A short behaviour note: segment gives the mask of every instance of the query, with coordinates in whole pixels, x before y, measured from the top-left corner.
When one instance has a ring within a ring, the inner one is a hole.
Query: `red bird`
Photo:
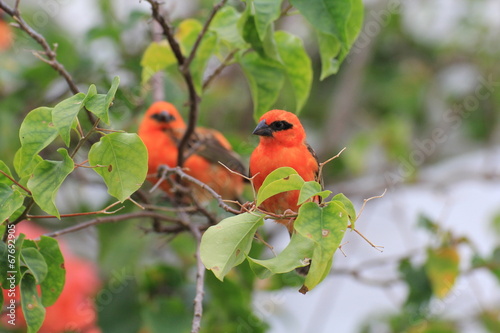
[[[263,115],[253,133],[260,136],[260,140],[259,144],[253,152],[250,158],[250,177],[254,176],[253,183],[256,192],[259,190],[263,182],[269,173],[280,167],[291,167],[296,170],[301,177],[306,181],[318,181],[319,164],[315,153],[311,147],[307,144],[305,131],[298,118],[295,114],[281,110],[271,110]],[[294,190],[275,195],[267,199],[261,204],[260,209],[277,214],[283,214],[287,210],[298,211],[298,207],[297,203],[299,195],[299,190]],[[293,219],[282,219],[276,221],[285,225],[291,234],[293,231]]]
[[[244,184],[241,176],[232,173],[218,163],[219,161],[231,169],[242,174],[245,169],[237,154],[233,152],[230,144],[222,134],[216,130],[198,127],[184,149],[185,159],[184,166],[188,174],[208,185],[225,199],[236,199],[242,193]],[[146,113],[139,127],[138,133],[148,149],[148,180],[154,184],[158,181],[157,175],[159,166],[163,164],[172,167],[177,166],[178,154],[178,145],[184,134],[187,126],[175,106],[168,102],[160,101],[152,104]],[[204,189],[190,183],[195,199],[202,202],[212,198]],[[160,186],[165,192],[169,193],[171,185],[165,180]]]

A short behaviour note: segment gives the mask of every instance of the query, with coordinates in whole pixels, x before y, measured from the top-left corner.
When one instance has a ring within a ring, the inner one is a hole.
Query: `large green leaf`
[[[291,4],[298,9],[301,13],[312,25],[317,31],[319,41],[322,64],[321,80],[332,74],[337,72],[341,62],[346,56],[361,28],[363,17],[363,6],[361,0],[290,0]]]
[[[312,257],[315,244],[312,240],[298,233],[294,233],[287,247],[274,258],[263,260],[248,257],[251,268],[261,279],[266,278],[274,274],[280,274],[289,272],[298,267],[302,267],[308,265],[309,261]]]
[[[269,28],[275,20],[279,18],[281,13],[281,0],[251,0],[247,2],[250,7],[253,3],[255,26],[260,40],[264,40]]]
[[[244,261],[250,250],[253,238],[257,228],[263,224],[263,215],[259,214],[244,213],[242,214],[230,217],[223,220],[216,225],[212,226],[203,234],[200,247],[200,251],[201,259],[206,268],[212,271],[217,278],[222,281],[225,275],[234,267],[240,264]]]
[[[45,278],[47,274],[47,265],[44,258],[40,253],[37,248],[31,247],[26,247],[21,250],[21,257],[24,265],[28,268],[28,272],[34,276],[36,284],[40,284]]]
[[[22,146],[18,152],[18,156],[15,161],[16,170],[19,176],[23,177],[39,152],[53,142],[58,135],[58,130],[54,125],[52,121],[52,108],[40,107],[29,112],[21,125],[19,132],[20,140]]]
[[[63,140],[68,147],[70,143],[70,137],[71,129],[76,119],[79,112],[83,107],[83,102],[86,97],[85,93],[79,93],[67,99],[62,101],[55,106],[52,111],[52,120],[54,125],[58,130]]]
[[[143,55],[141,60],[142,72],[141,81],[143,85],[157,72],[165,69],[177,63],[175,56],[172,51],[166,40],[159,42],[152,42],[147,48]]]
[[[20,191],[13,187],[3,183],[0,183],[0,221],[4,221],[14,214],[23,204],[24,200],[24,195]]]
[[[292,168],[288,167],[283,167],[275,170],[268,175],[261,186],[257,194],[257,198],[256,207],[260,206],[262,202],[276,194],[288,191],[295,190],[300,190],[304,183],[304,181],[300,175]]]
[[[249,83],[254,105],[254,119],[257,121],[263,114],[271,109],[278,97],[284,82],[284,74],[281,65],[275,61],[261,58],[256,52],[249,52],[240,57],[239,62]]]
[[[47,275],[41,284],[42,302],[45,307],[49,306],[55,303],[62,291],[65,283],[65,275],[66,271],[64,265],[64,258],[60,250],[58,242],[53,238],[42,236],[37,243],[37,246],[47,265]]]
[[[307,100],[309,95],[312,83],[313,75],[311,60],[305,50],[301,39],[284,31],[277,31],[275,34],[275,38],[277,45],[279,54],[288,78],[292,86],[296,102],[296,113],[299,113]]]
[[[32,191],[33,198],[40,208],[49,214],[60,218],[60,214],[55,204],[55,198],[58,191],[63,182],[66,178],[74,169],[74,163],[66,149],[62,148],[58,149],[58,151],[63,157],[63,161],[54,161],[44,160],[37,165],[33,173],[33,177],[29,179],[27,186]]]
[[[21,297],[21,305],[24,316],[26,321],[27,329],[27,333],[34,333],[38,332],[44,320],[45,316],[45,309],[42,304],[40,297],[37,290],[35,278],[30,274],[24,274],[21,283],[20,291]]]
[[[89,152],[89,161],[90,165],[95,167],[94,170],[102,177],[108,188],[108,193],[123,202],[133,193],[140,188],[146,177],[148,156],[147,150],[144,144],[137,134],[133,133],[118,133],[118,132],[103,136],[98,143],[94,144]]]
[[[306,292],[312,289],[324,279],[328,274],[332,263],[333,255],[339,246],[341,242],[348,225],[348,217],[343,207],[335,202],[329,202],[326,206],[322,207],[313,202],[305,202],[299,209],[299,214],[294,224],[295,230],[303,236],[308,238],[316,243],[313,254],[311,266],[301,291]]]
[[[226,6],[219,10],[210,25],[209,30],[214,31],[217,35],[219,42],[223,45],[228,49],[245,49],[246,43],[239,32],[237,24],[241,17],[241,15],[234,7],[230,6]]]
[[[89,98],[86,98],[84,104],[87,109],[107,124],[109,125],[109,109],[113,101],[120,82],[120,78],[116,76],[113,80],[110,88],[106,94],[96,94]]]
[[[243,39],[250,44],[252,49],[258,53],[260,57],[267,58],[279,61],[279,55],[274,37],[273,25],[268,25],[266,30],[262,38],[258,34],[256,22],[257,20],[255,16],[252,12],[251,6],[247,6],[247,8],[243,15],[242,15],[238,24]]]

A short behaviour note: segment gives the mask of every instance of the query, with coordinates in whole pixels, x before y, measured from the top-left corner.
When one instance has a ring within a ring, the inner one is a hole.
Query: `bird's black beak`
[[[273,132],[271,128],[266,124],[266,120],[264,119],[260,121],[252,133],[252,134],[262,136],[272,137],[273,136]]]
[[[154,114],[150,117],[152,118],[158,121],[158,122],[167,123],[172,121],[175,120],[175,117],[173,116],[168,112],[164,110],[160,112]]]

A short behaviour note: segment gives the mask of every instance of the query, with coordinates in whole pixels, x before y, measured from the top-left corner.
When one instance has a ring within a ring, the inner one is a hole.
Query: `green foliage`
[[[261,278],[267,278],[274,274],[283,274],[310,264],[310,268],[303,285],[300,291],[304,293],[312,289],[322,281],[330,271],[333,255],[340,244],[346,230],[355,219],[355,212],[352,204],[344,195],[337,195],[330,201],[319,204],[315,202],[306,202],[301,205],[297,216],[287,218],[294,218],[294,233],[288,246],[274,258],[268,259],[256,259],[248,255],[257,229],[262,223],[266,216],[257,209],[253,211],[225,219],[215,226],[210,227],[203,236],[200,249],[202,261],[207,269],[211,270],[218,279],[222,280],[232,268],[242,263],[246,256],[253,271]],[[318,194],[325,198],[330,195],[331,191],[321,191],[321,184],[314,182],[305,182],[293,168],[283,167],[271,172],[264,181],[256,197],[256,207],[271,196],[291,190],[301,190],[299,197],[303,202]]]
[[[210,56],[215,55],[226,65],[236,62],[240,66],[248,81],[254,105],[254,118],[259,119],[261,115],[273,107],[284,87],[285,79],[289,81],[295,100],[295,108],[290,110],[299,113],[308,99],[312,83],[313,73],[311,61],[300,38],[285,31],[275,31],[275,23],[288,14],[289,8],[282,13],[282,0],[265,1],[261,0],[248,0],[242,13],[234,7],[226,6],[217,12],[201,42],[193,62],[190,66],[198,95],[203,93],[203,74]],[[318,45],[322,61],[321,80],[337,72],[341,63],[349,51],[361,28],[363,15],[363,6],[361,0],[337,0],[332,2],[316,1],[292,1],[291,3],[312,25],[318,36]],[[172,68],[177,63],[172,49],[164,42],[152,42],[144,53],[141,61],[142,71],[142,83],[144,86],[155,72]],[[187,19],[176,25],[175,36],[181,47],[183,55],[188,59],[194,42],[202,29],[202,24],[194,19]]]

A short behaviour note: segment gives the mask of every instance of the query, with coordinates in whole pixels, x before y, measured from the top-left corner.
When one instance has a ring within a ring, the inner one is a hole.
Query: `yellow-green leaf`
[[[71,129],[73,124],[76,119],[79,112],[83,107],[83,102],[86,97],[85,93],[79,93],[67,99],[62,101],[55,106],[52,111],[52,120],[54,125],[57,129],[63,140],[68,147],[70,143],[70,135]]]
[[[38,332],[44,320],[45,316],[45,309],[42,304],[40,297],[37,290],[35,278],[30,274],[24,274],[20,284],[21,304],[22,310],[26,321],[27,329],[27,333],[34,333]]]
[[[447,246],[435,249],[428,249],[428,257],[425,266],[425,268],[431,282],[433,293],[440,298],[444,298],[453,287],[456,279],[459,273],[459,268],[460,258],[456,247],[452,246]]]
[[[282,167],[271,172],[266,178],[260,188],[257,194],[257,198],[256,207],[260,206],[262,202],[274,195],[284,192],[295,190],[300,190],[304,183],[304,181],[300,175],[292,168],[286,167]]]
[[[143,85],[157,72],[166,69],[171,66],[177,63],[175,56],[168,43],[166,40],[159,42],[152,42],[145,51],[141,60],[142,72],[141,81]]]

